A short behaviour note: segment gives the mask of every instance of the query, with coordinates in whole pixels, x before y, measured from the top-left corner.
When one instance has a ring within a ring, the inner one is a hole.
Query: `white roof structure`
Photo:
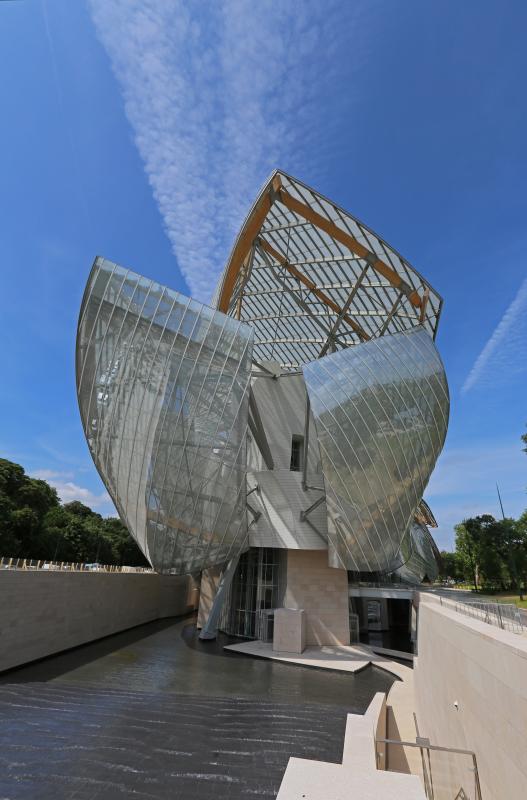
[[[298,370],[302,364],[316,360],[325,354],[388,334],[405,332],[421,324],[434,339],[442,309],[442,298],[418,272],[396,251],[357,219],[309,187],[281,171],[275,171],[263,188],[241,228],[217,289],[215,299],[218,309],[251,325],[255,332],[254,358],[258,361],[277,361],[285,371]]]

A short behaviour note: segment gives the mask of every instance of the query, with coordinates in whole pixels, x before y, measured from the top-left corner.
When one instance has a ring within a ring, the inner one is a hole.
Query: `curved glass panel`
[[[432,582],[439,574],[437,555],[437,548],[427,527],[423,524],[413,523],[405,537],[401,552],[404,562],[400,567],[396,569],[395,573],[402,581],[413,584],[420,584],[426,576]]]
[[[385,336],[330,355],[304,366],[303,371],[315,421],[321,454],[328,513],[329,561],[331,565],[359,572],[384,572],[396,570],[403,560],[400,551],[405,535],[409,530],[446,435],[449,409],[448,387],[441,359],[430,336],[420,327],[406,333]]]
[[[246,441],[249,385],[253,335],[251,327],[105,260],[97,258],[86,287],[77,334],[77,390],[83,426],[94,462],[121,516],[153,567],[158,571],[184,573],[225,562],[244,542],[247,528],[245,507]]]

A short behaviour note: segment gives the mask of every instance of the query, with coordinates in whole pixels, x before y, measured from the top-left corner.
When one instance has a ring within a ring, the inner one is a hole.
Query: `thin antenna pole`
[[[498,484],[496,482],[496,487],[500,505],[501,508],[502,518],[505,519],[505,517],[502,500],[501,497]]]

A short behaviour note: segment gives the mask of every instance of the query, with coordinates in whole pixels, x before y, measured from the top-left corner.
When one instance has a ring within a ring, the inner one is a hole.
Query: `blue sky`
[[[97,253],[204,301],[209,299],[236,232],[262,182],[276,165],[317,188],[364,221],[407,257],[446,299],[437,342],[446,364],[453,406],[447,443],[426,494],[440,524],[436,537],[441,548],[452,544],[452,524],[473,513],[499,513],[494,483],[499,483],[507,515],[518,515],[527,505],[527,461],[519,439],[527,421],[527,180],[526,3],[507,0],[343,2],[218,0],[209,3],[156,0],[21,0],[0,3],[1,103],[0,260],[0,354],[3,380],[0,395],[0,453],[55,484],[64,500],[79,498],[106,515],[114,510],[91,462],[81,429],[75,395],[74,348],[78,307],[92,261]]]

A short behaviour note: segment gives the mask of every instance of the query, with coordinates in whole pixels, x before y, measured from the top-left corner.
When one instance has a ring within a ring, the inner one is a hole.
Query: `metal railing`
[[[412,748],[420,750],[420,762],[412,764],[412,774],[418,774],[421,779],[427,800],[482,800],[481,789],[475,752],[460,749],[443,747],[430,744],[428,739],[417,737],[415,743],[381,738],[375,739],[376,767],[387,771],[401,772],[403,770],[390,767],[390,762],[397,762],[399,766],[408,759],[402,748]]]
[[[114,565],[106,565],[94,563],[70,562],[1,557],[0,558],[0,569],[34,570],[57,571],[69,571],[127,573],[154,573],[153,569],[149,568]]]
[[[521,612],[516,605],[486,601],[479,601],[473,600],[462,601],[452,600],[445,598],[440,595],[439,597],[441,605],[473,618],[495,626],[519,634],[523,634],[523,624]]]

